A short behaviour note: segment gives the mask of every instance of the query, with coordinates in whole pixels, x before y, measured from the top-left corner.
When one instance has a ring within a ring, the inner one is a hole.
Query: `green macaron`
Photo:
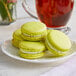
[[[19,41],[17,40],[12,39],[12,45],[15,47],[19,48]]]
[[[22,35],[21,35],[25,40],[34,41],[39,41],[44,39],[47,34],[47,32],[46,25],[40,22],[28,22],[24,24],[23,24],[21,28]]]
[[[13,36],[12,43],[14,46],[19,48],[19,43],[24,40],[21,36],[21,29],[18,29],[14,31]]]
[[[26,41],[22,41],[21,43],[20,41],[19,48],[20,48],[19,55],[24,58],[28,58],[29,59],[42,57],[44,54],[45,47],[44,43],[40,42],[32,42]]]
[[[71,47],[71,42],[68,36],[64,34],[64,33],[57,30],[50,30],[47,35],[45,42],[47,48],[51,53],[52,54],[56,56],[63,56],[67,54]]]

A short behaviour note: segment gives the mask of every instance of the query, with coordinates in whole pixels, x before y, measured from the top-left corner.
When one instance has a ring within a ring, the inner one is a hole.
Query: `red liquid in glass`
[[[38,16],[41,21],[47,25],[47,27],[52,28],[50,27],[55,28],[56,28],[65,26],[69,19],[73,8],[73,5],[74,1],[72,0],[36,0],[36,7]]]

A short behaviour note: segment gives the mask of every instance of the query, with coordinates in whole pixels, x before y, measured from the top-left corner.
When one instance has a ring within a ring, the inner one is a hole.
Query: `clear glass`
[[[27,4],[32,0],[29,0],[23,0],[23,4],[22,2],[23,7],[25,10],[30,16],[36,18],[34,19],[39,19],[41,22],[45,23],[48,29],[55,29],[60,30],[64,32],[68,32],[70,30],[69,27],[66,26],[67,23],[70,18],[73,8],[74,2],[74,0],[34,0],[32,1],[35,1],[35,6],[37,14],[37,17],[34,12],[33,14],[33,10],[31,11],[30,7],[31,9],[30,5]],[[33,3],[32,6],[34,5]]]
[[[8,3],[10,2],[6,3],[8,2],[4,2],[5,0],[4,1],[0,1],[0,25],[7,25],[15,21],[17,17],[15,16],[17,16],[16,13],[16,3]],[[8,1],[9,0],[7,0],[7,1]]]

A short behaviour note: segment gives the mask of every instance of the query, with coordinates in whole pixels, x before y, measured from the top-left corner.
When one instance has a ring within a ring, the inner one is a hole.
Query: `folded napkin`
[[[73,56],[73,57],[68,60],[68,61],[63,64],[59,66],[55,67],[47,72],[39,76],[76,76],[76,56]]]

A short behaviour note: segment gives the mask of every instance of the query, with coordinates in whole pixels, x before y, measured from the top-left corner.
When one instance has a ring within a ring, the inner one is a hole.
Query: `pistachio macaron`
[[[13,36],[12,43],[14,46],[19,48],[19,43],[24,40],[21,36],[21,29],[18,29],[14,31]]]
[[[43,56],[44,54],[45,47],[44,43],[40,42],[33,42],[25,41],[21,41],[19,45],[20,51],[19,52],[19,56],[24,58],[31,59],[39,58]]]
[[[43,39],[44,39],[47,34],[47,32],[46,25],[40,22],[28,22],[24,24],[23,24],[21,28],[22,35],[21,35],[25,40],[34,41],[39,41]]]
[[[47,35],[45,42],[46,48],[47,46],[48,52],[49,50],[51,54],[55,56],[63,56],[67,54],[71,47],[71,42],[68,36],[63,33],[63,32],[56,30],[50,30]]]

